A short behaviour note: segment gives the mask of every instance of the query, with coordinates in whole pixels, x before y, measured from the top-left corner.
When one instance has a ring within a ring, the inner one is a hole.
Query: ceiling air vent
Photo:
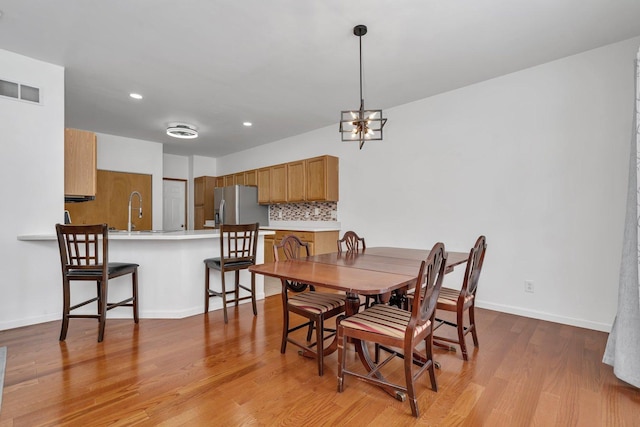
[[[0,96],[1,96],[13,99],[26,101],[40,104],[40,89],[32,86],[26,85],[4,80],[0,80]]]

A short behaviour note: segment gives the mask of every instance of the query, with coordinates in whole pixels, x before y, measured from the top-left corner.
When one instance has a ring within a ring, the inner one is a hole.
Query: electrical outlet
[[[532,293],[534,293],[534,285],[533,281],[529,280],[526,280],[524,283],[524,288],[525,292]]]
[[[331,213],[331,219],[337,219],[337,212],[336,210],[332,210]]]
[[[281,219],[282,219],[282,211],[279,211],[278,214],[278,218]]]
[[[314,213],[315,216],[318,216],[320,213],[319,207],[318,209],[316,206]]]

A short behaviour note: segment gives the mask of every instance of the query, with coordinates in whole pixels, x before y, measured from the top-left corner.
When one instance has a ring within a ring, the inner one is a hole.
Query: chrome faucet
[[[132,231],[132,220],[131,216],[132,204],[132,200],[134,195],[137,195],[139,199],[139,211],[138,218],[142,218],[143,217],[142,210],[142,198],[141,194],[137,191],[133,191],[130,195],[129,199],[128,208],[128,220],[127,231],[130,232]]]

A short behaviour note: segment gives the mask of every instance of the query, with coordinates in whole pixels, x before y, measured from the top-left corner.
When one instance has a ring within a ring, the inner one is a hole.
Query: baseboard
[[[579,319],[563,316],[559,316],[554,314],[533,310],[525,309],[520,307],[491,303],[485,301],[477,300],[476,303],[476,307],[501,312],[557,323],[605,332],[611,332],[612,324],[595,322],[583,319]]]

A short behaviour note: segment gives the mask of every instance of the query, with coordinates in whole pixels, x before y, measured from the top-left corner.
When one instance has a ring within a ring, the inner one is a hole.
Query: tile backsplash
[[[305,203],[273,204],[269,206],[269,217],[270,221],[337,221],[337,202],[307,202]]]

